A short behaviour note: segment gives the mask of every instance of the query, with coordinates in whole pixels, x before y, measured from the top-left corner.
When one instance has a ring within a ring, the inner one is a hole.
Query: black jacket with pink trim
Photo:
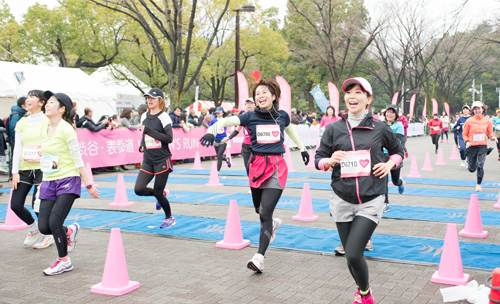
[[[328,125],[321,139],[321,143],[315,154],[315,163],[317,170],[321,159],[326,158],[330,158],[335,151],[347,151],[370,150],[371,164],[372,167],[378,163],[385,162],[383,151],[384,146],[388,151],[390,156],[396,154],[403,158],[403,149],[399,140],[387,124],[374,118],[369,112],[357,127],[352,128],[347,120],[347,114],[340,117],[343,118]],[[387,177],[381,179],[375,176],[372,169],[370,176],[365,176],[345,178],[341,178],[341,169],[340,164],[335,164],[333,168],[331,185],[333,190],[341,199],[354,204],[365,203],[381,195],[385,194],[388,180]]]

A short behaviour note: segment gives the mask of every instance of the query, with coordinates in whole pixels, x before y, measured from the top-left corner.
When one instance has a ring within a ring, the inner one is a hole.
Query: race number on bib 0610
[[[340,163],[341,169],[341,178],[355,177],[364,176],[370,176],[371,172],[371,163],[370,150],[362,150],[358,151],[347,151],[344,157]]]
[[[257,143],[276,143],[280,141],[280,126],[278,125],[258,125],[256,126],[257,136]]]
[[[145,138],[145,143],[146,149],[157,149],[162,147],[162,145],[161,141],[157,140],[146,134],[144,140]]]

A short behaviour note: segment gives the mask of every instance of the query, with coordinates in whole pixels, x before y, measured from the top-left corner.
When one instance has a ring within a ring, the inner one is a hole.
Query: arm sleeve
[[[156,130],[146,126],[145,129],[147,129],[146,133],[155,139],[159,140],[164,143],[168,144],[172,142],[173,138],[172,126],[171,124],[167,124],[164,128],[164,133],[162,133]]]
[[[22,148],[22,136],[21,132],[17,131],[15,133],[15,142],[13,154],[12,167],[12,174],[18,173],[19,172],[19,168],[21,156]]]
[[[469,135],[470,125],[470,124],[466,123],[469,121],[466,121],[463,127],[462,135],[464,142],[466,142],[470,141]]]
[[[217,135],[218,131],[225,127],[230,126],[239,126],[240,124],[240,120],[238,116],[231,116],[233,117],[229,117],[217,120],[217,122],[210,126],[207,130],[207,134],[211,134],[215,136]]]
[[[74,162],[77,169],[85,166],[80,152],[80,148],[77,139],[73,139],[68,142],[68,146],[70,154]]]
[[[235,137],[239,134],[239,132],[236,128],[228,137],[229,141],[230,140]]]
[[[285,131],[295,144],[299,147],[300,151],[306,151],[306,149],[301,140],[298,134],[292,126],[293,125],[288,125],[285,129]]]

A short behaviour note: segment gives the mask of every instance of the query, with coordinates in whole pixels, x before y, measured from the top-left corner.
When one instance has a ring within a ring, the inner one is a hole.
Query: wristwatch
[[[91,184],[86,186],[87,189],[91,189],[93,185],[94,184]]]

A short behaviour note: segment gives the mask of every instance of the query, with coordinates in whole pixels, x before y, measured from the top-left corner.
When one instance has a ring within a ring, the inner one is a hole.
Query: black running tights
[[[367,243],[370,239],[377,226],[375,222],[362,216],[356,216],[352,222],[336,222],[337,229],[343,246],[345,248],[346,258],[349,270],[356,283],[360,290],[367,290],[369,287],[369,275],[368,266],[364,257],[364,250]]]
[[[258,253],[264,255],[269,245],[272,232],[273,217],[273,213],[280,198],[282,194],[283,190],[281,189],[265,189],[251,188],[253,203],[256,211],[260,216],[261,227],[259,244]]]
[[[439,145],[439,140],[440,134],[431,134],[432,143],[436,146],[435,150],[438,151]]]
[[[487,154],[479,154],[479,153],[474,157],[467,157],[468,163],[468,169],[471,173],[476,171],[477,169],[477,183],[479,186],[482,182],[484,175],[484,167],[485,161]]]
[[[45,235],[53,235],[57,249],[59,258],[67,257],[67,227],[62,225],[69,213],[74,202],[77,197],[77,194],[59,194],[55,201],[42,199],[40,203],[39,222],[38,224],[40,232]]]
[[[400,178],[401,168],[397,168],[399,169],[390,170],[391,179],[394,186],[400,186],[403,184],[403,180],[401,179]],[[387,204],[389,203],[388,196],[388,183],[386,186],[385,200],[385,204]]]
[[[165,217],[167,218],[171,216],[171,210],[169,202],[167,198],[163,194],[168,178],[170,172],[168,171],[155,175],[149,174],[141,170],[138,175],[134,188],[136,195],[143,196],[153,196],[157,199],[165,213]],[[149,182],[153,179],[153,176],[155,179],[153,188],[148,188],[147,186]]]
[[[17,185],[17,189],[13,190],[11,202],[11,208],[14,213],[24,222],[29,225],[33,224],[35,220],[28,209],[24,207],[26,198],[28,194],[32,187],[32,185],[24,183],[19,182]],[[38,186],[35,185],[34,191],[32,199],[32,206],[34,209],[34,204],[38,190]],[[36,213],[36,214],[38,218],[38,213]]]
[[[217,157],[217,171],[220,171],[221,167],[222,167],[223,161],[226,161],[226,157],[225,157],[224,153],[226,149],[227,144],[226,143],[222,143],[224,144],[214,145],[214,147]]]

